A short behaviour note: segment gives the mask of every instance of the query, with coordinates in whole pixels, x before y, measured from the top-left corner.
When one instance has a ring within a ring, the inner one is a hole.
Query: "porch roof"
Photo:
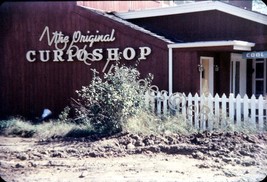
[[[216,10],[236,16],[242,18],[256,22],[262,24],[267,25],[267,20],[266,15],[256,12],[244,9],[225,3],[217,1],[204,1],[202,2],[198,2],[179,5],[174,6],[170,7],[156,8],[137,11],[125,12],[116,12],[115,14],[120,17],[124,19],[131,19],[144,18],[162,16],[180,14],[198,12]]]
[[[168,39],[163,36],[157,35],[157,34],[150,31],[144,28],[130,22],[126,20],[120,18],[114,15],[112,14],[114,13],[108,13],[104,11],[100,10],[85,6],[79,5],[76,6],[86,9],[97,14],[99,14],[107,18],[112,19],[112,20],[123,24],[124,25],[129,27],[138,31],[154,37],[163,41],[170,44],[170,43],[174,43],[174,42]]]
[[[196,48],[210,48],[214,49],[218,48],[231,50],[250,51],[251,51],[251,48],[255,46],[255,43],[247,42],[248,41],[234,40],[230,40],[226,41],[210,41],[194,42],[182,43],[178,43],[168,44],[168,48],[177,48],[181,49]]]

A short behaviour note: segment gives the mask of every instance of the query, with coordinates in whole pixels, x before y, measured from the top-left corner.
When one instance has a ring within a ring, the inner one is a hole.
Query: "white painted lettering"
[[[50,59],[49,55],[50,51],[49,50],[43,51],[45,50],[41,50],[39,51],[40,55],[40,59],[42,62],[46,62]],[[43,54],[46,53],[46,55]],[[44,58],[45,56],[46,58],[47,59]]]
[[[103,59],[103,54],[102,56],[103,50],[104,49],[95,49],[92,51],[92,55],[93,54],[95,58],[94,61],[99,61]]]
[[[119,49],[120,48],[109,48],[107,49],[108,55],[108,59],[111,60],[118,60],[119,58],[119,51],[118,53]]]
[[[60,61],[64,61],[63,57],[62,59],[63,53],[63,51],[61,50],[53,50],[54,54],[54,60],[52,61],[56,62]]]
[[[135,57],[136,53],[134,49],[129,47],[128,47],[124,49],[123,54],[124,59],[129,60],[131,60]],[[130,54],[128,57],[129,52]]]
[[[103,60],[105,55],[107,61],[105,65],[103,70],[106,70],[110,62],[110,61],[119,60],[123,58],[126,60],[135,60],[133,59],[143,60],[147,59],[147,56],[151,54],[151,48],[147,47],[141,47],[135,49],[131,47],[127,47],[121,50],[118,48],[101,48],[91,49],[90,47],[94,46],[95,43],[102,42],[112,42],[116,40],[115,34],[115,30],[113,29],[108,33],[102,33],[97,29],[94,34],[88,30],[85,35],[80,31],[74,31],[71,37],[72,38],[70,41],[70,36],[64,35],[62,31],[57,31],[51,32],[47,25],[43,30],[39,39],[40,42],[46,40],[49,47],[53,46],[56,48],[53,50],[39,50],[38,52],[33,50],[26,52],[26,58],[28,62],[35,62],[38,60],[42,62],[47,62],[50,60],[54,62],[60,62],[67,61],[71,62],[76,60],[84,62],[87,65],[91,65],[91,62],[95,61],[99,61]],[[139,53],[139,59],[137,56]]]
[[[68,60],[66,61],[75,61],[73,59],[74,55],[72,54],[73,50],[68,50],[67,52],[68,56]]]
[[[37,59],[35,57],[33,58],[32,59],[31,55],[34,56],[36,55],[36,51],[31,50],[33,51],[28,51],[26,54],[26,58],[29,62],[33,62]]]
[[[139,60],[143,60],[146,59],[146,56],[150,55],[151,51],[151,48],[147,47],[139,47],[140,51],[140,55]]]
[[[42,40],[46,33],[47,37],[47,41],[49,46],[51,46],[53,42],[55,44],[55,48],[57,49],[64,50],[66,48],[69,41],[69,37],[67,36],[63,37],[65,36],[61,33],[63,32],[58,32],[56,31],[52,33],[53,35],[51,39],[50,38],[50,31],[48,26],[46,26],[40,38],[39,37],[39,41],[43,41]],[[58,44],[61,44],[62,42],[63,46],[62,48],[59,48]]]

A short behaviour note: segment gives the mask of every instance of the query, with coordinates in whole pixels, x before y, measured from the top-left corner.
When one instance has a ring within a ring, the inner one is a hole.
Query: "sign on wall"
[[[81,31],[77,31],[73,32],[72,36],[65,35],[60,31],[55,31],[51,33],[49,28],[47,25],[40,36],[39,42],[46,41],[50,48],[53,44],[56,50],[29,50],[26,54],[26,58],[28,62],[38,62],[36,61],[45,62],[51,61],[56,62],[72,62],[76,60],[84,62],[87,65],[91,65],[91,62],[100,61],[105,59],[107,61],[107,65],[109,61],[114,61],[122,58],[126,60],[146,60],[151,53],[151,48],[147,47],[138,47],[138,49],[134,49],[133,47],[127,47],[123,49],[115,48],[96,48],[92,49],[95,45],[100,42],[105,43],[114,42],[116,39],[115,34],[115,30],[113,29],[108,33],[103,34],[98,30],[95,31],[95,33],[89,31],[88,30],[86,34],[82,34]],[[103,58],[105,54],[107,57]]]
[[[242,58],[245,59],[254,59],[263,58],[267,58],[267,51],[261,51],[259,52],[246,52],[242,53]]]

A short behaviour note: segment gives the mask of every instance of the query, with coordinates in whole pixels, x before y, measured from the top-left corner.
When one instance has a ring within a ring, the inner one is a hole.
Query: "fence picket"
[[[166,92],[163,94],[164,101],[163,99],[163,115],[166,115],[168,111],[168,107],[167,109],[168,105],[167,107],[168,96]]]
[[[162,100],[162,96],[160,92],[158,92],[156,96],[157,106],[157,114],[160,115],[161,115],[161,106]]]
[[[221,115],[222,123],[221,121],[222,126],[224,126],[225,127],[227,123],[226,124],[227,120],[227,116],[228,118],[227,111],[227,106],[226,108],[227,99],[225,94],[223,94],[222,97],[222,104]]]
[[[244,121],[245,123],[249,121],[249,99],[247,95],[245,95],[243,99],[244,109],[243,107],[244,111],[243,113],[244,117]]]
[[[254,121],[250,123],[254,126],[252,127],[256,127],[256,97],[253,95],[250,100],[251,104],[251,108],[250,106],[251,110],[251,120]]]
[[[220,127],[220,114],[219,99],[219,95],[217,94],[215,95],[214,108],[215,119],[214,121],[218,127],[219,125]]]
[[[155,111],[155,99],[156,101],[155,97],[155,93],[153,92],[149,94],[148,92],[149,96],[150,94],[150,98],[151,108],[154,113]]]
[[[186,104],[187,100],[186,102],[186,97],[185,93],[181,94],[183,95],[182,106],[182,114],[185,119],[186,117]]]
[[[191,127],[193,124],[193,110],[192,112],[193,108],[192,99],[193,101],[192,96],[192,95],[193,94],[189,93],[187,98],[188,102],[187,109],[187,119]]]
[[[239,127],[241,124],[241,107],[242,109],[241,104],[242,104],[241,101],[241,96],[238,94],[236,98],[236,123]]]
[[[263,121],[264,115],[263,116],[264,111],[263,113],[264,105],[264,100],[261,94],[260,97],[258,99],[258,117],[259,121],[258,119],[259,123],[259,129],[262,130],[263,129],[263,125],[264,119]]]
[[[199,126],[199,97],[197,93],[194,95],[193,102],[194,100],[194,124],[195,128],[197,128],[198,130]]]
[[[207,108],[206,110],[207,106],[207,102],[206,98],[204,94],[203,93],[200,97],[200,106],[199,111],[200,111],[199,115],[199,119],[200,129],[205,130],[206,126],[205,125],[206,119],[208,119],[208,117],[206,117],[206,112]]]
[[[230,120],[234,120],[235,110],[235,108],[234,105],[235,107],[234,102],[234,95],[232,94],[230,94],[229,101],[229,116]]]
[[[212,118],[213,116],[214,113],[213,112],[214,105],[213,107],[213,96],[210,94],[209,93],[208,100],[208,105],[210,113],[209,114]],[[208,123],[208,128],[209,130],[213,129],[214,125],[213,127],[213,120],[209,120]]]

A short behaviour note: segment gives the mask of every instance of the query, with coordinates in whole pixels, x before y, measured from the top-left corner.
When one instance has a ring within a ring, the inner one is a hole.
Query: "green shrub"
[[[83,86],[82,89],[77,91],[78,99],[74,102],[73,106],[75,110],[75,120],[80,122],[85,123],[89,122],[97,133],[113,134],[122,131],[123,122],[128,118],[136,114],[141,110],[145,108],[144,105],[144,92],[146,91],[152,80],[152,75],[148,76],[145,80],[147,84],[144,86],[140,84],[140,75],[139,71],[135,68],[129,68],[125,66],[120,66],[116,65],[112,73],[104,74],[103,78],[95,74],[91,82],[88,86]]]

